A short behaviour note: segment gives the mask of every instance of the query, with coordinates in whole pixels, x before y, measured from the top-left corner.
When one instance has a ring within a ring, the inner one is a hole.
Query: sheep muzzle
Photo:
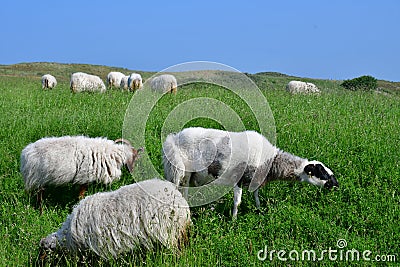
[[[331,175],[329,180],[324,184],[324,188],[328,189],[332,189],[334,187],[339,187],[339,186],[338,182],[334,176],[335,175]]]

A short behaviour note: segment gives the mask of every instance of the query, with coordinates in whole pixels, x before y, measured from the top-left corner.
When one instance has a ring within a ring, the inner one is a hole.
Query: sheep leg
[[[87,191],[88,187],[88,184],[82,184],[80,187],[79,195],[79,199],[83,199],[86,191]]]
[[[38,192],[37,193],[37,205],[39,209],[40,215],[42,215],[42,206],[43,194],[44,188],[40,188]]]
[[[254,191],[254,195],[256,207],[258,210],[260,207],[260,202],[258,193],[259,189],[257,189]]]
[[[183,191],[182,194],[185,199],[188,200],[189,194],[189,188],[191,176],[192,174],[189,172],[185,172],[184,178],[182,180]]]
[[[235,219],[237,218],[238,206],[240,205],[241,201],[242,192],[242,188],[241,188],[237,185],[235,185],[234,188],[234,205],[232,215],[234,220]]]

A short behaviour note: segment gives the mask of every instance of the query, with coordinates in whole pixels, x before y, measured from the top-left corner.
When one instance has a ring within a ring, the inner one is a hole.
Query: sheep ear
[[[314,177],[316,165],[314,164],[309,164],[304,167],[304,172],[308,175],[313,175]]]
[[[138,160],[140,158],[141,154],[144,150],[144,149],[145,148],[141,147],[137,149],[136,152],[135,154],[134,152],[135,156],[134,161]],[[133,150],[135,150],[134,147]]]

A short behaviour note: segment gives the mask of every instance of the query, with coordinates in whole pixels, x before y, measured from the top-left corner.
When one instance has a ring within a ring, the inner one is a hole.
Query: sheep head
[[[127,162],[126,164],[130,173],[134,172],[133,171],[135,162],[140,158],[140,154],[143,150],[144,152],[144,148],[142,147],[136,150],[135,148],[131,147],[132,151],[132,157],[128,158]]]
[[[130,173],[134,172],[133,171],[135,162],[140,158],[140,153],[145,149],[142,147],[138,149],[135,149],[128,140],[121,138],[119,139],[117,139],[113,142],[118,143],[123,143],[127,145],[131,150],[131,156],[127,158],[126,163],[126,165]]]
[[[309,182],[307,183],[313,184],[317,186],[327,188],[325,189],[330,189],[334,187],[338,187],[339,185],[332,171],[322,163],[318,161],[309,161],[311,162],[307,162],[299,176],[300,181]]]
[[[48,253],[49,253],[56,250],[58,244],[57,237],[56,233],[54,233],[42,239],[41,240],[39,245],[40,249],[39,252],[39,256],[42,261],[46,259]]]

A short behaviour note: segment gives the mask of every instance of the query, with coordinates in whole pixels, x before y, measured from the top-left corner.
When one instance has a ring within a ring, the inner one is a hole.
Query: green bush
[[[360,90],[365,91],[376,90],[377,86],[377,79],[371,76],[362,76],[350,80],[346,80],[340,85],[349,90],[355,91]]]

